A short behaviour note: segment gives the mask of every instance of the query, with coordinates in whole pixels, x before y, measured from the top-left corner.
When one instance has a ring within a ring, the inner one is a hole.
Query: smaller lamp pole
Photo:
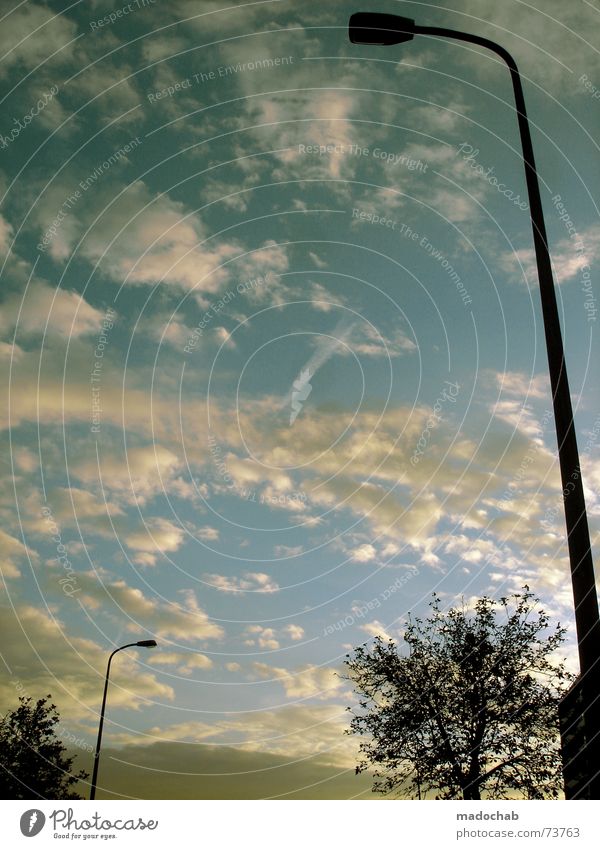
[[[90,801],[95,799],[99,760],[107,695],[111,663],[113,657],[117,653],[127,648],[136,646],[141,647],[152,648],[157,646],[156,640],[143,640],[122,646],[116,649],[110,654],[107,667],[100,717],[98,735],[95,753],[92,779],[90,793]]]

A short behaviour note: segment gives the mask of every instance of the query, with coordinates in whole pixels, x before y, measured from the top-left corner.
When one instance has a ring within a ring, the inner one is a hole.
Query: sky
[[[434,591],[448,607],[486,594],[498,597],[529,586],[569,632],[564,654],[575,669],[573,611],[546,355],[524,176],[509,76],[498,57],[468,44],[422,37],[392,48],[350,45],[346,25],[354,4],[269,2],[25,2],[5,2],[0,26],[0,196],[2,416],[0,710],[51,693],[61,715],[60,733],[90,772],[106,661],[111,649],[141,639],[157,639],[157,649],[126,649],[113,660],[98,798],[372,798],[369,775],[354,776],[357,742],[345,733],[356,698],[343,670],[346,653],[379,635],[400,642],[407,614],[424,615]],[[514,54],[523,77],[557,288],[594,552],[600,533],[600,360],[597,336],[600,55],[590,39],[598,14],[591,2],[456,0],[451,3],[384,2],[367,7],[494,38]]]

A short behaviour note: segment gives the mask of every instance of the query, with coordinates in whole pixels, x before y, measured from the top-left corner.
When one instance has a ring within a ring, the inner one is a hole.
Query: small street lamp
[[[107,695],[111,663],[113,657],[117,653],[127,648],[136,646],[138,647],[153,648],[158,645],[154,639],[149,639],[127,644],[116,649],[110,654],[107,667],[100,717],[98,735],[95,753],[92,779],[90,793],[90,801],[95,799],[99,760]]]

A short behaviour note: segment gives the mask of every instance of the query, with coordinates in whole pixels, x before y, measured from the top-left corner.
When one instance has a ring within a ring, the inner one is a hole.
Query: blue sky
[[[422,38],[396,48],[376,49],[348,44],[346,1],[303,7],[286,1],[234,4],[140,3],[22,3],[2,19],[0,76],[3,102],[0,160],[2,273],[1,352],[7,401],[3,423],[2,588],[6,650],[0,690],[4,710],[22,693],[53,696],[61,711],[66,739],[79,741],[79,760],[86,767],[95,733],[105,660],[110,647],[153,636],[160,649],[124,653],[115,662],[106,733],[105,785],[119,795],[211,795],[213,779],[180,777],[184,771],[227,773],[217,791],[226,796],[370,796],[368,777],[352,777],[356,743],[344,734],[352,688],[339,675],[346,652],[379,634],[399,639],[407,612],[423,613],[434,590],[447,602],[531,586],[556,618],[571,627],[572,607],[548,377],[525,185],[508,72],[493,56],[463,45]],[[588,5],[471,2],[447,4],[389,3],[381,7],[435,25],[466,29],[497,40],[514,53],[524,78],[561,311],[593,541],[598,539],[600,466],[597,318],[599,56],[588,38],[597,13]],[[148,769],[128,775],[125,763],[144,763]],[[170,791],[156,777],[171,772]],[[572,630],[565,652],[574,659]]]

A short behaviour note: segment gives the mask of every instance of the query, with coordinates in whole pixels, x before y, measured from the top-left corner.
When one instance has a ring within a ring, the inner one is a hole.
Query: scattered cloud
[[[15,608],[17,621],[13,612],[5,608],[0,619],[0,630],[3,656],[9,674],[0,681],[0,699],[3,705],[15,705],[19,694],[31,695],[36,699],[51,692],[64,718],[97,718],[98,694],[101,690],[106,667],[107,647],[87,638],[77,636],[67,629],[63,621],[41,605],[21,604]],[[155,675],[144,670],[142,659],[135,651],[124,651],[115,665],[111,678],[111,703],[114,709],[138,710],[152,701],[172,701],[175,695],[172,687],[159,681]],[[19,630],[20,639],[14,639],[15,628]]]
[[[355,562],[366,563],[374,561],[377,553],[375,547],[371,544],[366,543],[359,546],[351,553],[351,557]]]
[[[371,622],[362,624],[358,628],[373,638],[380,637],[387,642],[393,638],[382,623],[376,619]]]
[[[582,274],[585,269],[593,265],[600,257],[600,225],[592,225],[573,238],[562,238],[551,249],[551,257],[556,280],[559,285],[577,279],[582,279]],[[522,283],[531,286],[536,286],[538,278],[535,252],[533,248],[524,248],[509,252],[505,252],[501,259],[503,267]]]
[[[260,678],[279,681],[283,686],[286,696],[295,700],[317,699],[321,700],[328,699],[336,695],[343,685],[343,681],[337,674],[337,670],[329,667],[318,667],[306,665],[294,670],[277,667],[273,667],[256,661],[252,666],[253,670]]]
[[[153,653],[148,662],[152,665],[174,667],[176,673],[187,677],[191,676],[198,670],[207,670],[213,667],[213,661],[207,656],[201,653],[193,652],[161,652]]]
[[[92,608],[100,602],[107,613],[118,616],[121,622],[125,622],[128,631],[185,642],[219,639],[224,635],[223,628],[210,619],[206,612],[199,606],[194,592],[190,590],[183,592],[183,601],[169,601],[147,595],[140,589],[129,585],[122,579],[114,579],[107,576],[103,577],[88,572],[77,574],[77,586],[81,588],[82,594],[78,597],[84,607],[91,603]]]
[[[18,565],[19,561],[29,556],[37,559],[37,554],[26,546],[19,540],[4,531],[0,529],[0,571],[4,579],[19,578],[21,573]]]
[[[260,625],[251,625],[246,628],[245,633],[244,645],[251,647],[256,646],[262,649],[269,650],[276,650],[280,648],[280,643],[277,638],[275,629],[268,627],[264,627]]]
[[[279,585],[273,580],[271,576],[265,573],[255,572],[246,572],[239,576],[227,576],[208,573],[203,576],[203,579],[211,586],[223,592],[236,593],[248,592],[263,593],[273,593],[279,591]]]
[[[74,338],[91,334],[98,334],[105,311],[94,308],[78,293],[59,288],[54,289],[44,281],[34,280],[24,293],[11,292],[3,301],[0,316],[0,333],[7,334],[16,328],[18,337],[31,334],[55,334],[64,338]]]

